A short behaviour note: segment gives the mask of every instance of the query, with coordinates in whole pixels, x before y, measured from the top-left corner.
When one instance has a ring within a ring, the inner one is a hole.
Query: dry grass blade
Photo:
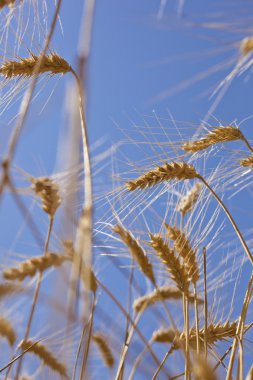
[[[0,334],[1,336],[6,338],[11,346],[13,346],[16,340],[16,334],[14,329],[11,323],[6,319],[2,317],[0,319]]]
[[[253,168],[253,156],[250,156],[244,159],[240,160],[240,165],[244,167],[248,167]]]
[[[66,256],[54,253],[48,253],[44,256],[37,256],[30,259],[20,264],[16,267],[10,268],[3,271],[3,277],[7,280],[16,280],[23,281],[27,276],[32,277],[39,272],[41,273],[48,269],[52,267],[58,267],[66,261],[70,261],[72,259],[70,256]]]
[[[92,339],[97,345],[100,351],[102,357],[107,367],[112,368],[114,365],[114,358],[111,350],[105,338],[102,334],[98,333],[97,334],[93,334]]]
[[[186,195],[180,199],[180,201],[177,207],[177,210],[184,216],[189,212],[190,212],[193,207],[196,203],[198,199],[200,193],[201,187],[202,189],[202,184],[198,182],[199,183],[196,183]]]
[[[196,257],[196,251],[192,248],[188,239],[185,234],[176,227],[169,226],[168,224],[165,224],[166,228],[168,232],[168,237],[172,240],[174,241],[174,245],[175,249],[178,253],[184,260],[184,263],[186,267],[189,277],[194,284],[198,281],[199,277],[199,268]]]
[[[240,49],[243,55],[245,55],[251,53],[253,50],[253,38],[251,37],[247,37],[243,39],[240,45]]]
[[[32,186],[35,193],[41,198],[43,211],[44,210],[51,217],[53,217],[56,211],[60,205],[61,204],[61,200],[59,187],[57,183],[51,179],[46,177],[42,177],[40,178],[33,178],[32,181]]]
[[[174,252],[162,238],[159,234],[150,234],[150,240],[151,238],[150,244],[153,248],[160,259],[166,267],[175,283],[180,291],[184,293],[188,294],[189,284],[189,278],[187,273],[184,267],[180,262],[179,258],[175,256]]]
[[[113,231],[119,235],[122,241],[126,244],[134,259],[138,264],[142,272],[154,283],[155,279],[153,270],[152,265],[143,249],[138,242],[129,231],[128,231],[121,226],[120,225],[116,225],[113,229]]]
[[[134,302],[133,307],[135,311],[135,312],[139,312],[141,310],[145,311],[144,310],[150,306],[155,304],[157,302],[168,300],[175,300],[182,299],[182,292],[180,291],[176,288],[172,286],[168,286],[166,285],[156,289],[152,292],[145,295],[136,299]],[[189,295],[188,298],[189,302],[193,303],[195,298],[194,295]],[[203,301],[198,299],[198,303],[203,303]]]
[[[41,343],[40,342],[35,345],[32,344],[34,343],[31,339],[27,339],[29,340],[23,341],[19,344],[19,348],[23,350],[27,350],[30,346],[29,352],[30,354],[34,354],[40,358],[43,362],[46,365],[56,372],[60,374],[62,377],[67,378],[67,370],[66,366],[57,359],[53,353],[49,351],[47,347]]]
[[[232,126],[222,126],[217,128],[216,128],[208,133],[206,136],[198,140],[188,142],[183,144],[182,149],[187,152],[192,153],[194,153],[208,148],[209,147],[221,142],[225,142],[237,140],[245,140],[245,138],[241,131],[239,129]]]
[[[152,187],[156,185],[173,179],[180,180],[193,179],[198,177],[198,174],[193,166],[184,162],[173,162],[171,163],[167,163],[162,166],[158,166],[158,167],[146,173],[134,180],[126,182],[126,186],[129,191],[133,191],[137,189],[143,189]]]
[[[19,58],[19,60],[8,60],[4,62],[0,68],[0,74],[9,79],[16,77],[30,77],[34,75],[36,65],[37,65],[41,58],[40,56],[37,56],[30,51],[31,56],[27,58]],[[53,53],[44,56],[40,65],[38,75],[46,73],[50,73],[52,75],[60,74],[64,74],[68,72],[72,72],[72,68],[67,61],[55,53]]]

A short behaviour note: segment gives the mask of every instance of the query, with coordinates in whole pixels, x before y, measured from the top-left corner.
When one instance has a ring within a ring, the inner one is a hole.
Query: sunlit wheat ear
[[[218,379],[211,366],[203,357],[199,357],[194,360],[194,363],[192,369],[194,375],[194,379],[197,380],[218,380]]]
[[[137,189],[143,189],[152,187],[160,183],[174,179],[179,180],[183,180],[197,178],[198,175],[195,169],[192,165],[182,162],[173,162],[171,163],[167,163],[162,166],[158,166],[158,167],[142,175],[136,179],[126,183],[126,187],[127,187],[129,191],[133,191]]]
[[[188,294],[189,286],[189,278],[184,266],[180,262],[179,258],[175,256],[174,250],[171,249],[166,242],[162,239],[160,235],[156,234],[150,234],[150,244],[155,251],[158,256],[163,263],[170,274],[172,279],[175,283],[180,291]]]
[[[57,183],[51,179],[46,177],[42,177],[40,178],[32,178],[32,187],[35,193],[41,198],[42,204],[42,209],[51,217],[53,217],[56,211],[60,205],[61,204],[61,200],[59,187]]]
[[[167,300],[175,300],[182,299],[182,292],[177,289],[176,287],[170,286],[165,285],[165,286],[160,287],[152,292],[145,295],[136,299],[134,302],[133,307],[135,311],[136,312],[140,312],[138,311],[143,310],[156,303],[159,302]],[[194,295],[189,295],[188,298],[189,302],[193,303],[194,301]],[[202,300],[198,300],[199,304],[204,302]]]
[[[179,204],[178,202],[177,211],[178,211],[184,216],[189,212],[190,212],[196,203],[199,197],[200,192],[203,185],[201,183],[197,182],[184,197],[181,198]]]
[[[3,271],[3,277],[7,280],[14,280],[23,281],[27,276],[31,277],[35,276],[39,272],[43,272],[48,269],[54,267],[58,267],[66,261],[72,260],[71,256],[66,256],[54,253],[48,253],[44,256],[37,256],[30,259],[20,264],[16,267],[10,268]]]
[[[240,160],[240,165],[244,167],[248,167],[253,168],[253,156],[250,156],[244,159]]]
[[[190,153],[194,153],[208,148],[209,147],[221,142],[227,142],[237,140],[245,140],[245,138],[241,131],[239,129],[232,126],[222,126],[217,128],[216,128],[208,133],[206,136],[198,140],[188,142],[183,144],[182,147],[183,150]]]
[[[1,336],[7,339],[11,347],[12,346],[13,346],[16,340],[16,334],[14,329],[11,323],[6,319],[2,317],[0,319],[0,336]]]
[[[152,265],[143,249],[140,245],[139,243],[130,232],[119,225],[116,225],[113,229],[113,231],[119,235],[121,239],[125,244],[128,248],[133,258],[138,264],[141,271],[154,283],[155,279],[153,270]]]
[[[98,333],[92,335],[92,339],[96,344],[100,352],[104,362],[105,363],[107,367],[112,368],[114,365],[115,360],[111,350],[106,339],[102,334]]]
[[[165,224],[166,228],[168,232],[168,237],[172,240],[174,241],[174,247],[180,256],[184,259],[184,263],[189,277],[195,285],[199,278],[199,268],[196,257],[196,251],[192,248],[188,239],[185,234],[176,227],[169,226],[168,224]]]
[[[161,328],[161,329],[154,331],[153,335],[152,336],[152,341],[159,343],[173,343],[177,335],[177,333],[171,328],[166,328],[168,329]],[[178,333],[179,335],[179,332]]]
[[[17,1],[15,0],[0,0],[0,10],[6,6],[11,6]]]
[[[0,283],[0,299],[4,299],[3,298],[11,295],[16,294],[24,290],[19,284],[16,284],[12,282],[6,282],[4,283]]]
[[[253,52],[253,37],[247,37],[243,39],[240,45],[240,50],[243,55],[246,55],[252,52]]]
[[[31,345],[32,347],[27,351],[31,354],[34,354],[40,358],[46,366],[50,367],[51,369],[59,374],[64,378],[68,378],[67,373],[67,369],[65,365],[59,361],[57,357],[51,352],[50,352],[46,346],[41,343],[40,342],[34,345],[35,342],[29,339],[25,341],[21,341],[18,347],[24,351],[27,350]]]
[[[41,58],[40,56],[37,56],[31,52],[31,56],[27,58],[20,58],[17,60],[8,60],[4,62],[0,68],[0,75],[4,76],[7,80],[15,77],[30,77],[34,74],[35,68]],[[52,75],[60,74],[64,74],[73,70],[66,60],[61,57],[55,53],[53,53],[43,57],[39,69],[38,75],[46,73],[50,73]]]

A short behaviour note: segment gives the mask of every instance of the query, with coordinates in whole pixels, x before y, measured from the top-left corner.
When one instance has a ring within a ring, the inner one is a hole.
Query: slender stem
[[[164,357],[162,361],[159,365],[159,366],[156,371],[153,377],[152,376],[152,380],[158,379],[157,378],[157,377],[164,365],[167,359],[173,350],[172,346],[170,349],[171,350],[168,350]]]
[[[207,290],[207,275],[206,256],[206,249],[204,246],[203,251],[203,260],[204,278],[204,356],[206,361],[207,359],[207,336],[208,322],[207,324],[208,316],[208,309]]]
[[[189,307],[187,295],[184,292],[183,295],[183,301],[184,319],[184,331],[186,340],[185,341],[185,379],[188,380],[189,380],[189,372],[190,374],[189,365],[190,360],[189,357]]]
[[[246,136],[243,136],[243,140],[246,145],[251,152],[253,153],[253,149],[246,138],[244,137]]]
[[[235,231],[238,236],[247,255],[253,266],[253,258],[247,245],[240,231],[231,214],[230,213],[227,208],[219,197],[211,187],[200,174],[198,177],[204,184],[209,190],[212,194],[223,209],[231,223]]]
[[[29,336],[32,323],[38,299],[41,286],[42,282],[43,273],[41,272],[40,272],[36,287],[34,294],[32,306],[29,317],[24,337],[24,339],[22,340],[26,341]],[[54,218],[50,216],[48,231],[46,239],[44,251],[44,255],[46,255],[48,251],[48,248],[51,234],[53,225]],[[21,371],[23,359],[23,355],[18,363],[18,364],[15,377],[14,376],[14,380],[18,380],[19,379],[19,375]]]
[[[194,283],[194,299],[195,317],[196,335],[196,342],[197,352],[197,356],[199,356],[200,352],[200,346],[199,329],[199,320],[198,305],[197,288],[196,283]]]
[[[131,372],[129,376],[128,380],[133,380],[133,378],[136,372],[137,368],[141,362],[145,354],[148,350],[147,346],[145,346],[143,350],[141,352],[137,357],[132,367]],[[150,347],[151,346],[153,342],[153,338],[151,338],[149,342],[148,342]]]

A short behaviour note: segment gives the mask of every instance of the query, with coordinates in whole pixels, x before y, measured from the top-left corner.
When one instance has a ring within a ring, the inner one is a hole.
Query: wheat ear
[[[139,243],[130,232],[119,225],[116,225],[113,229],[113,231],[119,235],[121,239],[125,244],[128,248],[133,258],[138,264],[141,271],[150,279],[152,283],[155,283],[155,279],[153,270],[152,265],[143,249],[140,245]]]
[[[221,142],[227,142],[231,141],[240,140],[244,141],[251,151],[253,151],[249,144],[242,132],[239,129],[232,126],[222,126],[217,128],[216,128],[211,131],[204,137],[198,140],[187,142],[182,145],[183,150],[190,153],[194,153],[209,148],[209,147]]]
[[[41,63],[37,75],[48,73],[52,75],[60,74],[64,74],[68,72],[72,72],[72,69],[68,62],[57,54],[53,53],[43,56],[37,56],[30,51],[30,57],[26,58],[18,58],[18,60],[8,60],[4,62],[0,68],[0,74],[9,79],[16,77],[30,77],[34,75],[36,66],[41,59]]]
[[[66,366],[57,359],[52,352],[50,352],[46,346],[41,343],[40,342],[33,346],[34,342],[30,339],[25,340],[27,341],[21,341],[19,345],[19,348],[23,350],[23,351],[29,348],[30,346],[29,353],[34,354],[40,358],[46,366],[50,367],[53,370],[61,375],[62,377],[67,378],[67,370]]]
[[[184,263],[186,267],[188,274],[189,277],[195,285],[199,278],[199,268],[196,257],[196,251],[192,248],[188,239],[184,233],[179,229],[176,227],[169,226],[168,224],[165,224],[166,228],[168,232],[168,237],[172,240],[174,241],[174,247],[180,256],[184,259]]]
[[[32,183],[32,187],[35,193],[41,198],[42,204],[42,209],[51,217],[53,217],[56,211],[60,205],[61,203],[61,199],[59,187],[57,183],[51,179],[46,177],[42,177],[40,178],[33,178],[31,179]]]
[[[0,299],[2,299],[7,296],[23,291],[23,288],[18,284],[12,283],[14,282],[7,282],[3,283],[0,283]]]
[[[184,267],[180,262],[179,258],[175,256],[174,252],[163,239],[160,235],[156,234],[150,234],[150,244],[160,259],[166,267],[170,274],[172,279],[175,283],[180,291],[184,293],[188,293],[189,287],[189,279],[186,271]]]
[[[174,179],[181,180],[192,179],[197,177],[197,172],[193,166],[184,162],[174,162],[170,163],[166,163],[162,166],[158,166],[156,169],[151,170],[134,180],[126,182],[126,186],[129,191],[133,191],[137,189],[143,189],[152,187],[160,183]]]
[[[23,281],[27,276],[32,277],[39,272],[41,273],[48,269],[52,267],[57,267],[61,265],[66,261],[70,261],[72,257],[58,254],[54,253],[48,253],[43,256],[37,256],[30,259],[20,264],[16,267],[10,268],[3,271],[3,277],[7,280],[16,280]]]
[[[248,55],[246,54],[252,53],[253,49],[253,38],[251,37],[247,37],[243,39],[240,45],[240,50],[243,55]]]
[[[185,196],[181,198],[179,202],[177,207],[177,211],[178,211],[184,216],[189,212],[190,212],[196,203],[198,199],[202,185],[201,183],[197,182],[188,192]]]
[[[11,6],[17,1],[15,0],[0,0],[0,10],[4,8],[6,6]]]
[[[14,329],[12,325],[9,320],[6,319],[2,317],[0,319],[0,334],[1,336],[6,338],[11,346],[13,346],[16,340],[16,334]]]
[[[105,337],[100,333],[97,333],[92,335],[92,339],[97,345],[99,349],[104,362],[110,368],[112,368],[114,365],[114,358],[111,350],[109,346]]]
[[[249,157],[240,160],[240,165],[244,167],[248,167],[253,168],[253,156],[249,156]]]
[[[197,380],[218,380],[209,363],[202,358],[198,356],[192,369],[194,375],[194,379]]]

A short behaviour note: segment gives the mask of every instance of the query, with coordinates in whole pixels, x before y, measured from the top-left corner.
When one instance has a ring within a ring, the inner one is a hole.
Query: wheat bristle
[[[184,216],[189,212],[190,212],[193,207],[196,203],[198,199],[200,192],[201,189],[203,185],[201,183],[197,182],[184,197],[181,198],[179,202],[177,207],[177,211],[178,211]]]
[[[52,217],[53,217],[56,211],[60,205],[61,203],[61,199],[59,187],[57,183],[51,179],[46,177],[41,177],[39,178],[33,178],[32,181],[32,186],[35,193],[41,198],[42,204],[42,209],[48,214]]]
[[[194,153],[208,148],[209,147],[221,142],[227,142],[237,140],[243,140],[244,138],[242,132],[238,129],[232,126],[222,126],[217,128],[216,128],[208,133],[206,136],[198,140],[188,142],[183,144],[182,147],[183,150],[190,153]]]
[[[244,167],[248,167],[253,168],[253,156],[250,156],[244,159],[240,160],[240,165]]]
[[[163,182],[175,179],[180,180],[193,179],[198,177],[198,174],[193,166],[184,162],[173,162],[171,163],[167,163],[162,166],[158,166],[158,167],[142,175],[136,179],[128,182],[125,184],[129,191],[133,191],[137,189],[143,189],[152,187]]]
[[[6,319],[2,317],[0,319],[0,334],[1,336],[6,338],[11,346],[13,346],[16,340],[16,334],[14,329],[11,323]]]
[[[29,339],[25,341],[21,341],[18,347],[24,351],[28,349],[30,354],[32,353],[39,357],[43,362],[46,366],[50,367],[50,368],[64,377],[67,378],[67,370],[66,366],[57,359],[52,352],[50,352],[46,346],[39,342],[37,344],[33,344],[36,343],[30,339]]]
[[[93,334],[92,339],[97,345],[100,351],[102,357],[106,365],[110,368],[112,368],[114,365],[114,358],[111,350],[107,342],[105,337],[100,333],[95,333],[97,334]]]
[[[130,252],[135,261],[137,262],[139,266],[141,271],[154,283],[155,279],[152,265],[143,249],[140,245],[139,243],[130,232],[119,225],[116,225],[113,229],[113,231],[119,235],[121,239],[129,249]]]
[[[15,77],[31,77],[34,73],[35,68],[39,61],[40,61],[41,57],[31,53],[31,56],[27,58],[19,58],[19,60],[8,60],[4,62],[0,68],[0,74],[4,76],[5,78],[9,79]],[[43,74],[48,72],[52,75],[59,74],[64,74],[73,70],[66,60],[61,57],[55,53],[51,54],[47,55],[42,58],[41,63],[38,74]]]
[[[150,244],[166,267],[175,283],[180,291],[188,295],[189,283],[189,279],[185,269],[183,265],[181,265],[179,258],[175,256],[174,250],[172,250],[159,234],[150,234],[150,240],[151,238]]]
[[[196,258],[196,251],[192,248],[188,239],[185,234],[176,227],[169,226],[168,224],[165,224],[166,228],[168,232],[168,237],[172,240],[174,241],[174,247],[180,256],[184,259],[184,263],[189,277],[194,284],[198,281],[199,277],[199,267]]]
[[[16,267],[10,268],[3,271],[3,277],[7,280],[14,280],[23,281],[27,276],[32,277],[38,272],[43,272],[51,267],[58,267],[66,261],[70,261],[72,257],[58,254],[54,253],[48,253],[43,256],[36,256],[20,264]]]
[[[243,39],[240,45],[240,50],[244,56],[245,55],[251,53],[253,50],[253,38],[251,37],[247,37]]]

